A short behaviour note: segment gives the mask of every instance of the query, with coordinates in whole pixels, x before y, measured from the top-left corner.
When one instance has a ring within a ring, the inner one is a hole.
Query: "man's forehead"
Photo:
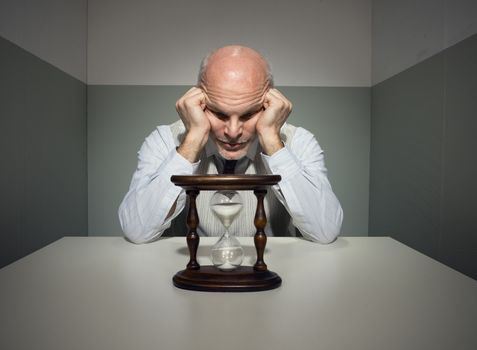
[[[256,112],[262,108],[263,104],[263,100],[258,100],[251,102],[239,104],[233,106],[228,104],[221,103],[207,102],[206,104],[209,109],[215,112],[218,112],[226,114],[231,114],[231,111],[238,114],[242,115],[254,112]]]
[[[220,82],[216,83],[202,83],[201,87],[210,101],[227,99],[233,104],[249,100],[253,100],[257,98],[262,98],[269,88],[268,82],[262,82],[258,84],[231,84],[228,82]]]
[[[242,111],[249,112],[255,109],[259,109],[263,105],[266,89],[255,89],[257,90],[246,93],[236,93],[228,91],[212,90],[205,90],[206,100],[207,107],[217,111],[225,111],[233,108]]]

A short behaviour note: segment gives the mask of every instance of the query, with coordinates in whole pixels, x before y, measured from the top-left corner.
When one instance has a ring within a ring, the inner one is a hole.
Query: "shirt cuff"
[[[271,156],[261,153],[262,160],[266,168],[268,173],[274,174],[281,175],[282,180],[286,180],[295,176],[300,172],[300,162],[287,146],[285,146]]]
[[[177,174],[196,174],[199,167],[200,161],[200,160],[194,163],[192,163],[181,155],[175,150],[174,151],[171,160],[172,165]]]

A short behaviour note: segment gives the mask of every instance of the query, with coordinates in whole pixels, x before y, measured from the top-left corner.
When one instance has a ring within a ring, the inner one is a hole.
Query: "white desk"
[[[187,263],[189,257],[184,237],[169,238],[151,244],[136,246],[118,237],[105,238],[79,237],[62,239],[0,270],[0,349],[59,349],[63,350],[122,349],[227,349],[284,349],[288,350],[309,349],[477,349],[477,282],[389,238],[341,238],[333,244],[325,246],[293,238],[269,238],[264,260],[270,268],[283,278],[283,285],[275,290],[251,293],[210,293],[181,290],[172,285],[171,277]],[[208,263],[208,250],[216,239],[202,238],[199,250],[199,263]],[[246,253],[250,254],[254,251],[252,239],[244,238]]]

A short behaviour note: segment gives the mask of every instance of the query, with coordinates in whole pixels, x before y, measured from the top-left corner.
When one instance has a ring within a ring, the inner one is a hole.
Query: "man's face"
[[[218,81],[201,86],[207,96],[205,112],[209,119],[211,126],[211,132],[209,135],[215,143],[218,150],[222,157],[226,159],[238,159],[245,156],[256,135],[256,124],[263,110],[264,97],[268,89],[268,84],[264,82],[257,84],[251,81],[247,81],[231,84],[225,81]]]

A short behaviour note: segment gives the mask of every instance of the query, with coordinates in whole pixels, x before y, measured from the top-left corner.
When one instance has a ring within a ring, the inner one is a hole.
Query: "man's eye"
[[[228,116],[222,113],[218,112],[214,112],[215,115],[218,119],[223,120],[227,120],[228,118]]]
[[[256,113],[249,113],[244,115],[243,115],[239,118],[242,120],[248,120],[252,118]]]
[[[245,121],[250,119],[252,118],[260,112],[264,110],[263,109],[262,107],[260,110],[253,112],[251,112],[241,116],[241,119]]]
[[[221,120],[224,120],[228,118],[226,115],[220,112],[217,112],[207,108],[207,109],[212,115]]]

